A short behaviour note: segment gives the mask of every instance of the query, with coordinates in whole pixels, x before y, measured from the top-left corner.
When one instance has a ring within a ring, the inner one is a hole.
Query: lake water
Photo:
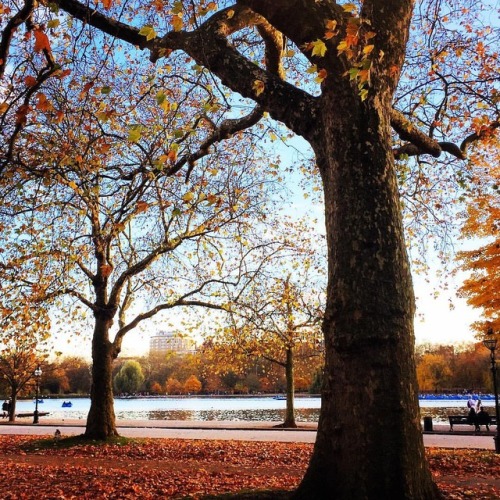
[[[284,419],[286,401],[267,397],[153,397],[145,398],[115,399],[115,414],[118,419],[151,420],[183,420],[202,421],[219,420],[242,421],[280,421]],[[39,405],[39,412],[50,412],[50,417],[58,419],[86,419],[91,401],[87,398],[75,399],[67,399],[73,404],[71,408],[62,408],[63,399],[45,399]],[[421,417],[432,416],[435,423],[448,423],[447,415],[462,415],[467,413],[466,400],[420,400]],[[318,420],[321,401],[319,397],[296,397],[295,401],[296,415],[296,420],[309,422]],[[17,412],[32,412],[35,407],[34,401],[30,400],[17,402]],[[484,406],[489,409],[489,414],[493,415],[494,401],[483,400]]]

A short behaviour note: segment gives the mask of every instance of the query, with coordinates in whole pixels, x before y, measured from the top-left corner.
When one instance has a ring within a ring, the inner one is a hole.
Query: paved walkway
[[[263,441],[302,442],[311,443],[315,442],[317,423],[299,423],[299,429],[285,429],[273,427],[279,422],[217,421],[180,421],[138,420],[117,420],[120,435],[128,437],[172,438],[183,439],[208,439],[231,440]],[[461,431],[449,432],[449,425],[434,425],[433,432],[424,432],[424,445],[431,447],[486,449],[494,449],[493,431],[476,435],[469,431]],[[63,436],[83,434],[85,426],[85,420],[57,420],[41,417],[39,424],[33,425],[31,419],[20,419],[12,425],[4,420],[0,422],[0,434],[53,435],[58,428]]]

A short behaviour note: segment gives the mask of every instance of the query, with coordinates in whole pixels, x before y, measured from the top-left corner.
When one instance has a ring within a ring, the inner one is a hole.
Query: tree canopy
[[[4,80],[2,169],[8,186],[16,176],[27,176],[21,162],[25,137],[40,111],[58,116],[58,110],[42,88],[46,81],[69,77],[73,63],[82,68],[81,96],[98,94],[104,108],[113,96],[115,82],[132,86],[166,74],[161,84],[168,87],[194,82],[210,96],[193,107],[188,136],[199,140],[182,161],[165,170],[172,175],[181,172],[188,181],[197,169],[196,160],[220,147],[220,141],[232,137],[236,140],[243,129],[254,135],[270,126],[269,117],[305,139],[312,149],[323,187],[328,255],[328,287],[323,327],[326,362],[318,436],[308,471],[296,493],[296,498],[397,498],[430,499],[440,497],[425,462],[418,410],[413,324],[415,308],[404,230],[403,205],[413,217],[405,222],[409,237],[434,225],[445,238],[461,196],[480,187],[474,169],[498,154],[498,34],[494,3],[445,0],[366,0],[354,3],[325,0],[148,1],[138,0],[120,4],[107,0],[91,6],[74,0],[58,0],[52,9],[29,3],[4,7],[0,73]],[[140,124],[134,124],[127,136],[134,141],[142,137]],[[98,78],[110,65],[110,80],[103,85]],[[170,103],[168,94],[157,95],[158,105]],[[146,174],[156,172],[154,161],[146,167]],[[25,25],[30,36],[20,36],[20,26]],[[425,233],[424,244],[433,242],[432,233]],[[100,55],[100,64],[93,66],[93,54]],[[176,150],[165,154],[174,161]]]

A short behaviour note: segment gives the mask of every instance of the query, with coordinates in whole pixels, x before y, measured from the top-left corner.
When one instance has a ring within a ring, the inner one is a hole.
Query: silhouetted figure
[[[472,407],[471,407],[468,414],[467,419],[467,423],[470,425],[474,425],[475,427],[475,431],[479,431],[480,429],[478,424],[477,423],[477,415],[475,409]]]
[[[486,430],[489,431],[489,425],[491,421],[491,418],[485,409],[481,406],[479,411],[476,415],[476,418],[477,430],[480,430],[480,425],[484,425],[486,426]]]

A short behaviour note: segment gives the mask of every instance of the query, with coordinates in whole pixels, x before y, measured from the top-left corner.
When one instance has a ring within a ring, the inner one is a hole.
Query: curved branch
[[[424,154],[429,154],[437,158],[444,152],[448,153],[461,160],[467,160],[467,150],[470,145],[475,142],[486,138],[492,134],[496,129],[500,127],[500,121],[494,121],[488,126],[466,137],[459,146],[455,143],[443,141],[439,142],[425,134],[416,127],[400,112],[393,109],[391,113],[391,125],[398,134],[400,138],[409,142],[398,148],[393,150],[395,159],[400,159],[405,156],[416,156]]]
[[[64,295],[68,295],[72,296],[76,298],[86,306],[93,311],[99,310],[98,306],[91,302],[82,294],[74,289],[69,288],[67,289],[61,289],[55,292],[47,294],[40,298],[39,302],[47,301]]]
[[[209,150],[210,146],[229,138],[235,134],[248,128],[256,124],[263,117],[263,111],[258,105],[254,110],[244,117],[236,119],[226,119],[221,124],[199,147],[195,153],[185,156],[179,160],[175,166],[167,172],[169,176],[180,170],[185,163],[190,164],[186,174],[186,182],[188,181],[196,161],[209,154]]]
[[[409,142],[421,151],[421,153],[429,154],[435,157],[439,157],[442,153],[442,149],[438,142],[422,132],[416,127],[400,112],[392,108],[390,118],[392,127],[398,134],[401,139]]]
[[[482,129],[478,132],[472,134],[465,138],[460,145],[460,149],[463,153],[465,155],[470,144],[476,141],[482,140],[492,134],[494,130],[500,127],[500,121],[494,120],[489,126]]]
[[[0,78],[3,78],[8,60],[8,55],[12,39],[18,27],[29,19],[34,9],[35,5],[34,0],[28,0],[25,4],[8,22],[2,31],[2,35],[0,45]]]
[[[156,315],[161,311],[181,306],[191,306],[202,307],[217,310],[227,310],[223,305],[219,305],[208,302],[197,300],[185,300],[183,297],[171,303],[166,303],[158,305],[148,311],[138,315],[130,322],[125,326],[122,327],[116,334],[114,343],[116,346],[120,346],[124,336],[131,330],[135,328],[139,323]]]

